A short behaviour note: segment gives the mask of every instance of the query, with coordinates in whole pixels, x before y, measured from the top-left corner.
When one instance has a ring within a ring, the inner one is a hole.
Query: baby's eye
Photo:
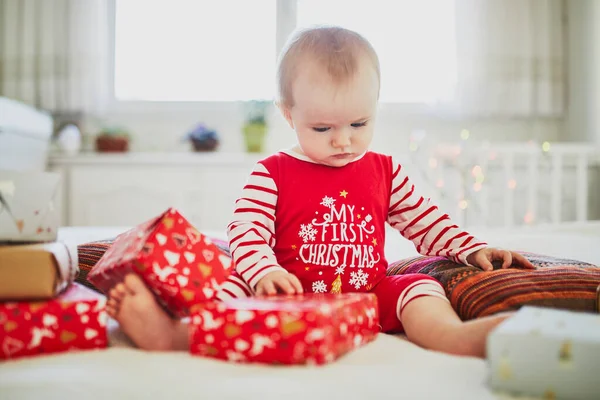
[[[331,128],[327,127],[314,127],[313,130],[317,132],[325,132],[329,130]]]
[[[351,124],[352,127],[356,128],[363,127],[367,125],[367,121],[363,121],[365,122],[355,123]]]

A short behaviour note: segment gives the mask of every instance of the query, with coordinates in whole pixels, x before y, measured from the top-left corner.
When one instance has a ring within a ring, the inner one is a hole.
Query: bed
[[[424,350],[412,344],[402,337],[380,334],[375,341],[329,365],[321,367],[276,367],[236,364],[191,356],[186,353],[151,353],[138,350],[124,336],[114,321],[109,322],[110,347],[106,350],[63,354],[17,360],[0,364],[0,399],[69,399],[190,398],[223,399],[251,398],[262,399],[361,399],[369,397],[380,399],[513,399],[518,398],[492,392],[488,386],[488,370],[485,360],[447,355]],[[565,257],[575,258],[600,265],[600,224],[591,223],[581,227],[574,227],[564,230],[495,231],[475,230],[477,234],[495,245]],[[63,228],[59,234],[60,239],[81,243],[111,237],[125,230],[125,228]],[[417,254],[413,246],[394,232],[389,232],[386,247],[389,259],[397,259]],[[217,237],[223,237],[220,233],[206,232]]]

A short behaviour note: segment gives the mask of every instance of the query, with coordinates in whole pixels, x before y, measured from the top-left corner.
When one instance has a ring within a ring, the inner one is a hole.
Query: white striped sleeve
[[[467,256],[476,251],[487,246],[485,242],[479,240],[453,223],[447,214],[441,212],[431,201],[418,194],[400,164],[393,162],[392,186],[388,216],[388,223],[406,238],[412,241],[420,254],[434,256],[444,256],[468,265]]]
[[[236,201],[233,220],[229,225],[227,230],[231,254],[238,274],[254,289],[259,280],[267,274],[273,271],[281,270],[286,271],[277,262],[273,249],[275,245],[275,213],[278,195],[277,187],[269,172],[260,162],[252,172],[243,190],[241,197]]]

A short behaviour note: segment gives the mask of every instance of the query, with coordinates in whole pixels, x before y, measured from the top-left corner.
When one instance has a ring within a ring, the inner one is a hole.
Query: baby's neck
[[[306,156],[299,145],[295,145],[295,146],[291,148],[291,152],[292,151],[300,155],[305,156]]]

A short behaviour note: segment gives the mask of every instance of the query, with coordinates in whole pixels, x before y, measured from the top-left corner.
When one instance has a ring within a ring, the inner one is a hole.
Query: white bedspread
[[[192,356],[184,352],[174,353],[150,353],[134,349],[120,331],[113,320],[110,329],[111,346],[108,350],[45,356],[0,363],[0,399],[139,399],[188,398],[217,399],[364,399],[372,397],[376,399],[475,399],[479,400],[511,398],[492,393],[487,385],[488,371],[485,360],[445,355],[424,350],[397,336],[379,335],[376,341],[325,367],[276,367],[235,364]],[[507,234],[487,232],[485,238],[492,244],[600,263],[599,236],[596,230],[591,230],[592,234],[573,234],[524,232]],[[124,230],[121,228],[78,228],[61,230],[60,238],[80,242],[110,237]],[[416,254],[412,245],[396,235],[392,235],[386,246],[389,260]]]
[[[183,353],[149,353],[126,347],[116,347],[104,351],[84,352],[33,358],[16,362],[5,363],[0,366],[0,399],[147,399],[188,398],[221,399],[364,399],[371,397],[378,399],[497,399],[486,387],[487,371],[484,361],[471,358],[454,357],[423,350],[398,337],[380,335],[376,341],[327,366],[321,367],[272,367],[253,365],[236,365],[221,361],[196,357]]]

